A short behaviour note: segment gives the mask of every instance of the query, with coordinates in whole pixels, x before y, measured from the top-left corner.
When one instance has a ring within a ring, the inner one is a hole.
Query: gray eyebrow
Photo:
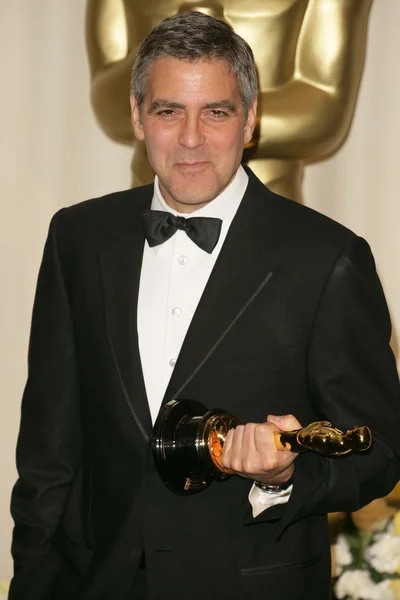
[[[185,109],[185,105],[177,102],[161,98],[152,102],[148,110],[148,115],[153,113],[160,108],[176,110],[174,109]],[[237,114],[237,107],[229,100],[220,100],[218,101],[210,102],[202,106],[202,109],[213,109],[215,110],[224,109],[234,114]]]
[[[148,111],[148,115],[154,112],[158,109],[160,108],[175,109],[182,109],[186,107],[183,104],[173,101],[161,98],[154,101],[151,104]]]
[[[207,103],[204,107],[204,108],[209,109],[225,109],[234,114],[238,113],[237,112],[237,107],[231,101],[227,100],[220,100],[222,101],[218,101]]]

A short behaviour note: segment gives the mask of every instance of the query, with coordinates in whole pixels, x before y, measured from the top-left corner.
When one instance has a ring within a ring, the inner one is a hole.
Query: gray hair
[[[131,84],[131,92],[135,96],[140,110],[147,92],[149,71],[152,65],[157,59],[169,57],[191,62],[206,60],[222,60],[236,79],[239,93],[246,113],[257,96],[258,90],[257,75],[253,53],[247,42],[235,32],[231,26],[225,22],[197,11],[186,11],[166,19],[153,29],[140,46],[132,71]]]

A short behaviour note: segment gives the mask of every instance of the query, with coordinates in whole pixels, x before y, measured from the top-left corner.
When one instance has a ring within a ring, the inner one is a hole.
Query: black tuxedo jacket
[[[375,441],[370,452],[333,459],[307,452],[296,459],[293,491],[289,503],[269,509],[253,520],[248,498],[251,482],[236,476],[187,498],[173,494],[159,480],[150,451],[151,422],[139,357],[136,321],[138,288],[144,240],[141,211],[150,207],[153,186],[121,192],[64,209],[53,217],[41,267],[33,313],[28,379],[23,401],[17,456],[19,475],[13,494],[15,576],[11,588],[10,600],[125,600],[144,551],[151,600],[243,599],[299,600],[330,599],[330,560],[326,512],[354,510],[391,490],[399,478],[400,432],[399,384],[394,359],[389,348],[390,320],[368,244],[330,219],[271,193],[250,173],[249,184],[188,331],[164,399],[189,398],[226,409],[244,421],[263,422],[268,414],[294,414],[303,424],[326,418],[342,429],[365,424],[371,427]]]

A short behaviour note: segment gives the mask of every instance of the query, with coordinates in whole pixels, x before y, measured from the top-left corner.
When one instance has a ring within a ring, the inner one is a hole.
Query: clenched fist
[[[238,475],[272,485],[279,485],[285,483],[292,476],[294,468],[293,463],[298,454],[293,452],[277,450],[274,437],[274,432],[296,430],[302,427],[298,420],[292,415],[277,416],[269,415],[265,423],[249,423],[245,425],[240,425],[229,431],[226,437],[221,458],[221,462],[224,467],[233,471]]]

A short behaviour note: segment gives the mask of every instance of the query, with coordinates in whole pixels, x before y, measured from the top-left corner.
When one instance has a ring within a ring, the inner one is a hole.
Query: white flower
[[[366,600],[370,598],[367,594],[374,584],[368,572],[359,569],[357,570],[349,570],[344,572],[339,578],[335,587],[335,594],[339,600],[346,598],[348,596],[355,600]]]
[[[338,576],[342,571],[344,566],[349,566],[352,562],[352,556],[350,551],[350,547],[344,535],[340,534],[337,539],[337,541],[333,548],[335,566]]]
[[[366,560],[368,561],[375,570],[381,573],[396,573],[400,567],[400,537],[393,536],[389,533],[384,533],[376,536],[377,541],[367,548],[364,555]]]
[[[389,578],[375,585],[371,592],[370,600],[396,600],[396,596],[394,591],[391,587],[392,582]]]
[[[396,600],[395,592],[390,588],[391,580],[385,580],[375,585],[368,572],[361,570],[348,570],[343,573],[338,580],[335,587],[335,593],[338,599],[350,598],[353,600]]]

